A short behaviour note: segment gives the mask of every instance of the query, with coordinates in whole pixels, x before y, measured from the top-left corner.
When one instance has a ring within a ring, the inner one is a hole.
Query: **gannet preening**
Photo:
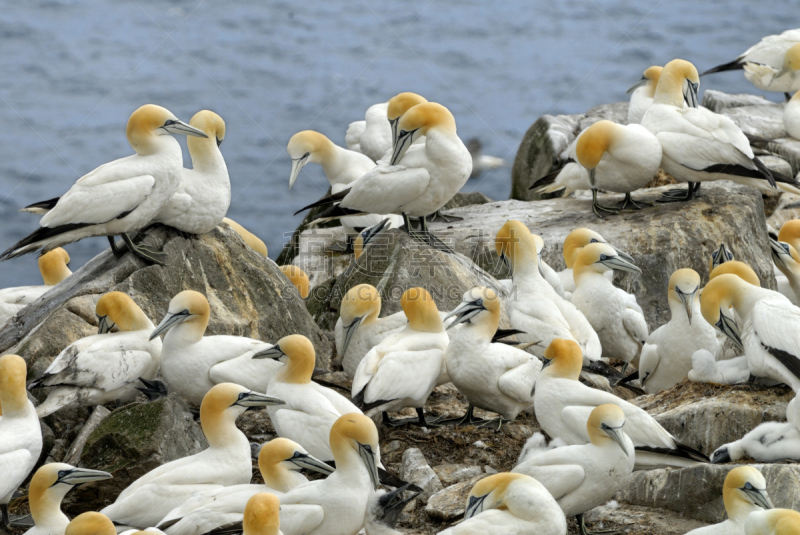
[[[148,262],[163,263],[163,254],[135,245],[127,233],[147,226],[177,190],[180,183],[183,162],[180,145],[170,134],[208,137],[204,132],[179,120],[168,109],[148,103],[136,110],[129,119],[126,132],[129,143],[137,154],[104,164],[81,178],[63,196],[27,206],[25,210],[37,212],[47,210],[40,222],[40,228],[1,254],[0,259],[5,260],[43,248],[47,251],[91,236],[108,236],[113,245],[113,236],[121,234],[131,252]]]
[[[774,508],[767,494],[765,479],[759,470],[751,466],[742,466],[732,469],[726,476],[722,489],[723,500],[728,519],[720,523],[692,530],[686,535],[743,535],[745,521],[750,513]]]
[[[423,96],[410,92],[403,92],[393,97],[386,102],[374,105],[367,110],[364,121],[351,122],[346,132],[345,141],[347,149],[364,154],[376,162],[386,157],[386,153],[391,151],[396,141],[399,121],[402,116],[407,110],[416,105],[427,101]]]
[[[116,535],[117,532],[115,526],[110,519],[101,513],[93,512],[85,512],[73,519],[67,526],[63,535]]]
[[[574,340],[579,344],[587,361],[599,360],[602,350],[598,336],[587,319],[573,304],[558,296],[554,289],[546,282],[539,271],[535,240],[525,225],[518,221],[508,220],[496,235],[495,246],[497,254],[511,263],[514,288],[505,304],[512,327],[526,333],[518,335],[519,339],[525,342],[540,342],[532,348],[536,356],[542,356],[544,349],[554,338],[564,338]]]
[[[111,474],[105,472],[75,467],[65,463],[52,463],[44,465],[38,469],[31,480],[28,498],[32,518],[35,525],[24,534],[27,535],[63,535],[69,521],[67,517],[61,510],[61,503],[65,495],[74,487],[86,482],[105,480],[111,478]]]
[[[788,509],[771,509],[766,511],[756,511],[749,514],[745,520],[744,529],[744,535],[795,535],[800,532],[800,514],[796,511]]]
[[[761,286],[760,279],[752,268],[743,262],[734,260],[730,260],[722,264],[718,265],[712,269],[709,275],[709,281],[710,281],[719,276],[726,274],[732,274],[739,277],[743,280],[755,286]]]
[[[733,61],[712,68],[704,72],[702,76],[713,73],[735,70],[743,70],[745,78],[761,90],[788,93],[800,90],[800,76],[797,72],[800,68],[800,30],[795,29],[786,31],[781,34],[764,37],[761,41],[751,47]]]
[[[679,442],[645,411],[610,393],[588,387],[578,381],[582,365],[582,358],[579,346],[572,340],[556,339],[548,346],[544,356],[552,361],[538,376],[534,393],[534,405],[536,417],[542,428],[549,436],[561,438],[568,444],[585,444],[589,442],[586,423],[593,409],[600,405],[611,403],[619,406],[625,414],[625,431],[636,448],[636,469],[647,469],[666,466],[685,467],[709,461],[705,455]]]
[[[279,267],[282,272],[296,288],[301,298],[305,299],[308,297],[310,289],[310,283],[308,275],[299,267],[292,265],[285,265]]]
[[[578,228],[572,230],[565,239],[563,244],[562,253],[567,268],[557,273],[566,294],[569,300],[576,287],[573,274],[573,266],[578,254],[583,247],[591,243],[608,243],[600,234],[590,229],[584,228]],[[618,255],[632,264],[634,260],[630,255],[611,245]],[[611,281],[613,278],[613,271],[607,271],[603,274]]]
[[[28,286],[0,289],[0,326],[53,287],[72,274],[68,266],[70,261],[68,253],[63,249],[58,247],[40,256],[38,260],[38,266],[45,284],[38,286]]]
[[[623,374],[629,363],[638,358],[641,349],[649,334],[647,325],[641,307],[637,304],[635,296],[615,286],[602,274],[607,271],[618,270],[636,273],[642,273],[639,268],[619,255],[613,247],[604,243],[591,243],[582,248],[578,254],[573,267],[573,274],[576,286],[572,296],[572,304],[584,315],[599,338],[602,346],[602,356],[624,360]]]
[[[270,360],[252,360],[253,354],[272,348],[272,344],[245,337],[225,335],[203,336],[210,318],[210,306],[205,296],[199,292],[187,290],[176,295],[170,302],[168,312],[158,326],[149,336],[153,339],[166,332],[162,348],[161,374],[170,389],[191,403],[199,404],[211,387],[218,383],[230,382],[251,388],[263,390],[280,365]]]
[[[268,256],[268,249],[262,240],[250,232],[238,223],[226,217],[221,221],[231,227],[244,241],[250,248],[266,257]]]
[[[752,374],[758,377],[765,377],[789,385],[796,393],[800,388],[800,339],[797,327],[800,322],[800,309],[778,292],[755,286],[732,274],[725,274],[713,278],[705,287],[701,296],[701,311],[706,320],[729,337],[738,347],[743,348]],[[741,328],[729,310],[732,306],[743,323]]]
[[[360,232],[353,242],[353,253],[356,260],[358,260],[363,254],[370,242],[386,228],[390,226],[390,221],[388,218],[371,227],[367,228]]]
[[[244,511],[243,520],[243,535],[283,535],[280,529],[280,501],[278,497],[270,493],[263,492],[254,495],[248,500]]]
[[[288,439],[279,437],[272,440],[264,445],[259,452],[258,465],[264,484],[252,484],[234,485],[203,492],[199,492],[171,511],[156,526],[169,535],[192,535],[205,532],[226,524],[241,521],[247,502],[253,495],[263,492],[268,492],[279,497],[290,490],[309,481],[300,473],[300,469],[307,469],[327,475],[333,472],[333,468],[312,456],[300,445]]]
[[[555,448],[531,457],[514,468],[513,472],[529,475],[541,483],[556,499],[566,517],[576,516],[582,533],[586,533],[583,514],[591,509],[605,503],[626,485],[629,476],[634,469],[635,455],[633,443],[625,432],[625,414],[621,408],[613,404],[604,404],[593,408],[585,426],[591,443]]]
[[[126,293],[114,291],[105,294],[98,300],[95,310],[99,320],[100,333],[80,339],[67,347],[56,357],[41,377],[31,382],[28,388],[53,387],[46,400],[35,409],[40,418],[67,407],[103,405],[116,400],[129,401],[139,393],[140,379],[153,380],[158,372],[162,346],[160,339],[149,339],[155,326],[134,301]],[[115,325],[119,328],[119,332],[107,332]]]
[[[652,394],[668,389],[682,381],[693,367],[693,356],[697,351],[704,350],[713,355],[717,355],[718,345],[715,329],[703,317],[700,308],[700,276],[696,271],[687,268],[676,270],[670,277],[668,291],[668,301],[671,313],[671,320],[651,333],[642,349],[638,369],[640,383],[645,392]]]
[[[455,318],[448,328],[462,324],[461,328],[452,332],[446,352],[445,360],[448,376],[455,386],[467,399],[469,407],[463,423],[475,424],[472,414],[474,406],[497,413],[507,420],[514,420],[521,411],[533,404],[532,390],[542,366],[540,359],[520,349],[501,343],[491,343],[499,324],[501,303],[496,293],[489,288],[477,287],[466,292],[461,304],[447,316]]]
[[[653,179],[657,173],[662,159],[662,149],[658,139],[646,128],[638,124],[620,125],[608,120],[600,120],[587,128],[577,137],[575,151],[576,161],[587,170],[593,198],[592,209],[599,217],[604,213],[616,214],[621,210],[630,208],[637,209],[642,208],[631,199],[631,192],[640,189]],[[626,194],[624,200],[613,209],[599,205],[597,199],[598,189]]]
[[[639,124],[644,114],[652,103],[658,81],[663,68],[660,66],[651,66],[645,70],[639,82],[630,87],[626,92],[631,94],[630,100],[628,108],[627,119],[627,124]]]
[[[712,252],[709,268],[710,272],[714,270],[717,266],[722,264],[726,262],[734,260],[733,253],[729,250],[727,248],[725,244],[721,243],[718,249]]]
[[[390,145],[384,152],[383,159],[391,158],[391,153],[397,142],[399,134],[399,123],[405,113],[416,105],[429,102],[424,97],[412,92],[404,92],[396,95],[389,100],[386,112],[386,118],[390,124],[392,136]],[[424,136],[421,135],[414,140],[413,144],[419,144],[424,142]]]
[[[771,253],[774,264],[781,272],[785,277],[784,281],[778,281],[778,291],[787,298],[795,305],[800,304],[800,255],[794,247],[788,243],[780,241],[770,238]]]
[[[677,58],[666,65],[660,76],[653,103],[642,119],[642,125],[654,134],[661,144],[663,152],[661,168],[679,181],[688,183],[688,189],[684,191],[672,190],[661,199],[665,202],[691,200],[699,189],[699,184],[705,181],[725,179],[766,190],[777,188],[794,193],[800,193],[797,183],[792,179],[771,171],[754,155],[747,138],[738,126],[729,118],[698,106],[699,75],[693,64]],[[685,101],[688,107],[682,108]]]
[[[529,190],[536,190],[537,193],[554,193],[559,192],[562,197],[566,196],[576,191],[591,189],[588,171],[577,162],[576,152],[577,138],[568,148],[566,152],[567,158],[563,165],[534,181],[529,188]]]
[[[468,495],[464,522],[443,531],[438,535],[526,535],[530,534],[545,535],[567,535],[566,519],[557,502],[544,486],[535,479],[526,475],[505,472],[489,476],[477,482]]]
[[[195,493],[231,485],[247,484],[252,476],[251,452],[248,439],[236,426],[235,419],[249,408],[283,404],[281,400],[251,391],[243,386],[224,382],[211,388],[204,398],[200,407],[200,420],[202,429],[210,447],[197,454],[172,461],[149,472],[135,481],[120,494],[114,503],[106,507],[101,511],[117,524],[140,528],[155,526],[165,515],[188,499]]]
[[[8,506],[13,494],[31,472],[39,458],[42,448],[42,436],[41,429],[34,406],[28,399],[25,385],[27,370],[26,362],[19,356],[10,354],[0,357],[0,405],[2,412],[0,419],[0,490],[0,509],[2,513],[2,525],[7,528],[10,522],[8,514]]]
[[[352,386],[353,402],[369,415],[384,412],[384,423],[391,425],[400,425],[411,421],[390,421],[387,412],[396,412],[406,407],[414,407],[418,415],[417,423],[421,426],[426,426],[423,406],[436,385],[445,382],[446,371],[444,360],[449,340],[440,315],[432,296],[424,288],[410,288],[404,292],[401,298],[401,305],[408,322],[407,326],[387,337],[367,353],[357,367]]]
[[[189,234],[204,234],[210,232],[221,222],[227,213],[231,198],[231,185],[226,165],[219,148],[225,137],[225,122],[220,116],[210,110],[203,110],[196,113],[190,121],[190,125],[205,133],[206,137],[188,137],[187,144],[192,162],[192,169],[182,169],[180,184],[177,190],[158,214],[154,220]]]

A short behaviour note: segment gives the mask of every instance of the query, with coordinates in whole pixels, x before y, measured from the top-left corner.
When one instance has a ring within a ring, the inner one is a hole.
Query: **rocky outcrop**
[[[408,448],[403,452],[402,461],[402,471],[400,477],[405,481],[413,483],[422,489],[422,493],[418,496],[422,501],[427,501],[430,496],[443,489],[442,484],[434,470],[430,467],[421,451],[417,448]]]

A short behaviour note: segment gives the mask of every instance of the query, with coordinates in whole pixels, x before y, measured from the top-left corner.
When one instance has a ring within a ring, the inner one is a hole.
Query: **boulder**
[[[401,479],[408,482],[413,483],[423,490],[419,497],[421,500],[425,501],[433,494],[443,489],[442,484],[434,470],[430,467],[421,451],[417,448],[407,448],[402,455],[402,471],[400,475]]]
[[[425,511],[429,518],[436,522],[444,522],[462,518],[465,512],[467,499],[468,495],[474,484],[481,479],[488,476],[488,474],[482,474],[460,482],[450,486],[432,495],[428,500]]]
[[[638,535],[684,535],[690,531],[707,525],[707,523],[685,518],[680,515],[666,510],[611,502],[610,504],[597,507],[587,512],[585,518],[589,529],[605,530],[613,527],[615,532],[624,533],[634,533]]]
[[[448,463],[434,467],[433,470],[439,478],[443,485],[449,486],[454,484],[475,477],[485,472],[480,466],[474,466],[463,464],[454,464]]]

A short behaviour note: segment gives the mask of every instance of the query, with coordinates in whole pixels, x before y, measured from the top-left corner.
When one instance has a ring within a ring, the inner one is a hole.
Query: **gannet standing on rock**
[[[252,360],[253,354],[272,348],[272,344],[245,337],[225,335],[203,336],[210,318],[210,306],[205,296],[197,291],[187,290],[176,295],[170,302],[168,312],[149,338],[153,339],[166,332],[162,348],[161,373],[169,388],[191,403],[200,404],[204,396],[215,384],[229,382],[242,385],[252,389],[265,389],[268,382],[280,365],[276,362]]]
[[[95,512],[85,512],[73,519],[67,526],[64,535],[116,535],[117,531],[111,520],[103,514]]]
[[[251,451],[248,439],[235,425],[235,419],[250,407],[264,407],[284,402],[249,390],[239,385],[224,383],[215,386],[206,394],[200,408],[200,419],[203,432],[209,444],[209,448],[197,454],[172,461],[152,470],[135,481],[120,494],[115,502],[100,511],[119,525],[125,525],[142,529],[156,524],[168,513],[196,493],[225,486],[249,483],[252,475]]]
[[[748,515],[745,524],[744,535],[795,535],[800,532],[800,514],[796,511],[788,509],[772,509],[765,511],[757,511]]]
[[[587,228],[578,228],[572,230],[565,239],[563,244],[562,253],[567,268],[557,273],[568,300],[571,300],[572,293],[576,288],[574,280],[573,267],[578,254],[582,248],[591,243],[608,243],[599,233]],[[617,254],[632,264],[634,260],[631,256],[612,245]],[[613,271],[607,271],[603,274],[611,281],[613,278]]]
[[[53,287],[72,274],[69,268],[70,257],[64,249],[58,247],[39,257],[38,266],[43,279],[44,285],[38,286],[28,286],[0,289],[0,326]]]
[[[3,527],[9,527],[8,505],[13,494],[31,472],[39,458],[42,448],[42,436],[40,424],[34,406],[28,399],[25,385],[27,370],[26,362],[19,356],[10,354],[0,357],[0,408],[2,412],[0,419],[0,490],[0,507]]]
[[[226,217],[221,221],[230,226],[243,240],[250,248],[266,257],[268,256],[268,249],[262,240],[250,232],[238,223]]]
[[[179,120],[168,110],[159,106],[148,104],[139,108],[131,115],[127,127],[127,139],[137,154],[104,164],[81,178],[63,196],[27,206],[26,210],[36,213],[46,210],[40,222],[40,228],[1,254],[0,259],[6,260],[44,247],[45,251],[92,236],[108,236],[113,243],[113,235],[121,235],[132,252],[147,262],[163,263],[163,254],[135,245],[127,233],[143,228],[151,222],[176,191],[180,183],[183,164],[180,144],[169,134],[180,134],[207,138],[205,133]]]
[[[652,103],[658,81],[663,68],[660,66],[651,66],[645,70],[640,80],[626,91],[631,94],[628,108],[627,121],[628,124],[639,124],[644,114]]]
[[[577,516],[582,535],[586,533],[583,514],[591,509],[607,502],[625,485],[634,468],[635,454],[633,444],[624,431],[625,415],[621,408],[613,404],[604,404],[593,409],[586,424],[590,444],[565,446],[549,450],[529,458],[514,468],[513,472],[529,475],[538,481],[555,497],[565,516]]]

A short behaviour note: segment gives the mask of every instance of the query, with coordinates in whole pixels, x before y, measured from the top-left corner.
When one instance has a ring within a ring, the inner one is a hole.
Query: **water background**
[[[222,149],[231,177],[233,196],[229,215],[265,240],[273,259],[301,218],[291,213],[325,193],[328,184],[320,167],[308,164],[290,193],[288,186],[290,163],[284,147],[293,133],[315,128],[342,145],[348,123],[362,118],[367,107],[402,91],[415,91],[453,111],[461,138],[480,137],[486,153],[512,161],[524,132],[541,114],[580,113],[595,105],[620,100],[646,67],[680,57],[694,62],[700,70],[731,60],[763,36],[780,32],[795,25],[798,2],[698,1],[481,2],[464,0],[349,2],[306,0],[299,2],[165,0],[113,1],[18,1],[0,11],[0,251],[37,228],[38,216],[16,212],[20,207],[64,193],[76,179],[103,163],[132,153],[124,134],[130,112],[147,102],[163,105],[187,122],[198,109],[213,109],[227,121],[227,133]],[[0,287],[41,283],[34,254],[0,263]],[[495,200],[509,197],[510,167],[487,173],[467,184],[465,191],[480,190]],[[705,77],[700,85],[729,92],[759,92],[736,72]],[[68,246],[73,270],[108,246],[105,238],[90,238]],[[767,94],[774,101],[783,95]]]

